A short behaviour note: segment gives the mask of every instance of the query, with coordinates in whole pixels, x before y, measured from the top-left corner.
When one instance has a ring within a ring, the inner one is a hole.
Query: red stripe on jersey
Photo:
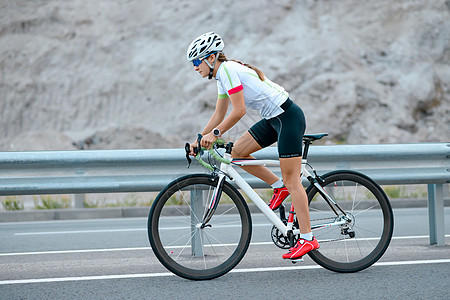
[[[229,90],[228,93],[230,95],[231,95],[240,91],[243,90],[243,86],[241,85],[238,86]]]

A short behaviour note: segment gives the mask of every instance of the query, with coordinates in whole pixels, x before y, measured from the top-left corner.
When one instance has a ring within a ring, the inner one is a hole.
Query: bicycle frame
[[[242,177],[235,169],[232,165],[245,166],[253,166],[257,165],[270,166],[278,166],[281,164],[276,160],[242,160],[233,161],[230,154],[225,153],[223,158],[233,163],[227,164],[222,162],[220,166],[218,185],[210,202],[210,205],[207,213],[202,223],[203,223],[203,227],[211,217],[217,204],[217,197],[220,196],[221,185],[226,178],[224,177],[229,177],[249,198],[275,227],[277,227],[284,236],[289,236],[290,232],[296,235],[300,234],[300,230],[298,229],[293,230],[293,217],[290,217],[286,225],[282,221],[269,207],[253,189]],[[338,218],[332,222],[314,225],[311,229],[314,230],[334,226],[338,226],[346,224],[348,220],[346,218],[345,213],[327,193],[317,181],[312,181],[319,191],[338,217],[338,214],[332,205],[332,204],[345,214],[343,218]],[[302,175],[309,179],[313,177],[305,167],[308,162],[303,158],[301,170]]]
[[[200,143],[196,147],[186,144],[186,156],[190,164],[189,156],[193,151],[199,164],[210,170],[211,174],[189,174],[176,179],[166,186],[155,200],[150,211],[148,221],[148,235],[151,246],[156,256],[165,267],[176,274],[187,279],[200,280],[212,279],[223,275],[231,270],[241,261],[249,247],[252,235],[252,218],[248,207],[242,195],[254,203],[272,225],[270,236],[274,244],[279,248],[286,249],[293,246],[299,239],[300,227],[292,205],[288,215],[285,214],[285,205],[274,212],[249,184],[240,169],[250,166],[269,166],[280,167],[279,160],[233,160],[231,156],[233,143],[218,139],[211,149],[202,149]],[[317,239],[322,245],[321,250],[308,253],[311,258],[320,265],[329,270],[342,273],[357,272],[374,264],[385,253],[392,236],[394,219],[389,200],[379,185],[366,175],[350,170],[337,170],[319,176],[312,166],[307,162],[309,145],[327,134],[303,135],[302,160],[296,159],[296,163],[300,164],[302,178],[310,183],[306,192],[309,200],[325,201],[326,205],[317,205],[317,212],[311,212],[312,229]],[[202,160],[203,151],[207,150],[214,160],[209,157],[207,161]],[[168,225],[175,222],[175,227]]]

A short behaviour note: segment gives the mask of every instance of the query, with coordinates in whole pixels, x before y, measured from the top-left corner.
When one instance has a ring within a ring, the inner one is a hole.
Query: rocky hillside
[[[381,143],[450,142],[450,0],[384,0],[374,1],[282,0],[166,1],[146,0],[55,0],[35,1],[0,1],[0,150],[159,148],[180,147],[203,127],[214,108],[216,93],[215,83],[199,77],[185,59],[185,51],[192,39],[204,32],[214,30],[225,39],[227,56],[256,65],[270,78],[284,86],[290,93],[292,99],[304,109],[308,123],[308,132],[330,132],[329,142],[356,144]],[[229,133],[228,138],[234,139],[259,117],[253,111]]]

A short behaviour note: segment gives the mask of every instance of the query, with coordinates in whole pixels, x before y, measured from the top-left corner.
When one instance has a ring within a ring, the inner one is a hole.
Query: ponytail
[[[237,60],[233,59],[229,60],[232,61],[233,61],[245,66],[255,71],[257,74],[260,80],[263,81],[265,80],[265,75],[262,71],[255,67],[251,65],[243,63]],[[218,61],[220,62],[229,61],[225,55],[221,52],[220,52],[218,57]]]

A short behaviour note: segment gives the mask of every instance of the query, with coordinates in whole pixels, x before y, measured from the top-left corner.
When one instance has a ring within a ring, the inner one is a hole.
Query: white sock
[[[302,233],[300,234],[300,238],[303,239],[310,241],[314,240],[313,239],[313,235],[312,232],[308,232],[310,233],[304,233],[306,234]]]
[[[284,186],[284,184],[282,180],[283,179],[279,179],[278,181],[271,185],[273,189],[274,188],[280,188]]]

